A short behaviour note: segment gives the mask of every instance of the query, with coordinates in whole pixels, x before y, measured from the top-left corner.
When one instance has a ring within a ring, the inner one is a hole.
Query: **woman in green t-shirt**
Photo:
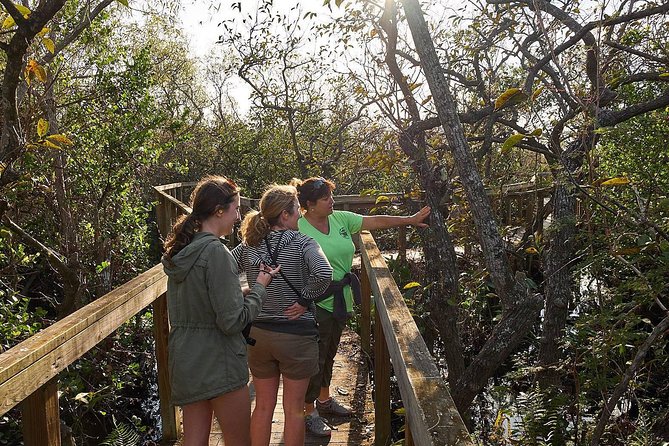
[[[304,213],[298,224],[299,230],[318,242],[333,269],[333,282],[324,295],[317,300],[315,317],[319,325],[319,373],[311,378],[305,400],[305,410],[307,414],[307,430],[316,435],[326,436],[331,434],[331,429],[320,415],[327,414],[339,416],[351,416],[351,409],[337,402],[330,394],[329,387],[332,376],[334,360],[347,317],[353,310],[354,289],[360,289],[357,277],[351,273],[351,269],[355,248],[351,235],[364,230],[383,229],[407,225],[426,227],[425,219],[429,216],[431,209],[427,206],[411,216],[399,216],[381,215],[365,216],[351,212],[334,210],[334,201],[332,193],[336,185],[331,181],[318,176],[302,181],[294,179],[293,184],[297,187],[299,201]]]

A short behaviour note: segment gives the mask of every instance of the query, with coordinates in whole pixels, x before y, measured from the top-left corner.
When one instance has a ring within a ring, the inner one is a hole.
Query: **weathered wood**
[[[446,384],[441,375],[423,340],[379,249],[370,234],[365,231],[361,234],[361,251],[362,261],[366,267],[375,300],[375,310],[382,325],[384,335],[397,379],[414,443],[418,445],[474,445],[451,397]]]
[[[21,407],[22,420],[23,442],[24,446],[60,446],[61,442],[57,379],[53,378],[37,389],[22,402]]]
[[[365,264],[362,262],[361,267],[360,283],[361,281],[361,304],[360,327],[361,349],[369,356],[371,353],[371,288],[367,271]]]
[[[404,437],[404,446],[414,446],[413,437],[412,438],[411,427],[408,418],[405,418]]]
[[[358,211],[367,210],[380,206],[377,202],[377,196],[382,195],[389,198],[390,200],[389,204],[400,204],[408,200],[403,193],[383,193],[376,195],[367,195],[363,196],[359,195],[339,195],[334,197],[335,201],[334,207],[339,210],[352,211]]]
[[[384,446],[389,443],[391,431],[390,389],[391,364],[385,337],[383,325],[379,318],[378,308],[375,312],[374,335],[374,382],[375,396],[374,400],[375,404],[375,445],[380,446]]]
[[[161,418],[162,420],[162,435],[163,440],[178,440],[181,430],[180,416],[181,412],[176,407],[171,404],[171,388],[169,376],[168,359],[168,344],[169,326],[166,294],[163,294],[153,302],[153,314],[154,328],[155,350],[157,366],[157,379]]]
[[[4,414],[84,354],[131,317],[150,304],[159,296],[165,292],[167,279],[162,270],[162,266],[158,265],[74,313],[0,355],[0,415]]]
[[[198,183],[196,182],[175,182],[177,183],[173,183],[162,185],[153,186],[153,188],[159,191],[167,191],[171,189],[193,187]]]

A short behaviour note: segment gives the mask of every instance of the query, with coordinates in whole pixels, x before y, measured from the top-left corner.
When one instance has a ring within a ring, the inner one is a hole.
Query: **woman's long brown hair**
[[[207,176],[200,180],[190,196],[191,214],[181,216],[174,225],[164,245],[165,251],[164,256],[170,261],[175,255],[192,241],[194,235],[201,228],[201,222],[220,209],[226,210],[239,194],[239,188],[233,181],[223,176]]]

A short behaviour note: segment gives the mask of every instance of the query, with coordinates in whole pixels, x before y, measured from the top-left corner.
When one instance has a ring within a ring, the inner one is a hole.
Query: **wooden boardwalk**
[[[327,418],[334,427],[331,437],[316,437],[307,433],[305,440],[305,445],[331,445],[335,446],[350,445],[370,446],[374,441],[374,407],[371,398],[371,388],[368,378],[368,368],[364,353],[361,350],[358,335],[346,328],[335,361],[331,390],[337,399],[353,408],[356,416],[349,418]],[[281,392],[281,386],[273,419],[271,445],[283,445],[283,414]],[[217,422],[214,421],[210,438],[209,446],[220,446],[224,445],[223,437]],[[254,403],[254,392],[251,384],[252,407]]]

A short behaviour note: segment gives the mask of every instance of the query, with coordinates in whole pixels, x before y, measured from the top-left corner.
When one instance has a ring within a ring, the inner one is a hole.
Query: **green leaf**
[[[7,16],[4,20],[1,27],[3,29],[8,29],[14,27],[16,24],[14,18],[10,16]]]
[[[31,14],[31,10],[21,4],[14,3],[14,5],[19,12],[26,18]]]
[[[128,0],[117,0],[118,2],[127,7],[129,7],[129,5]]]
[[[44,137],[48,132],[49,128],[49,122],[42,118],[40,118],[37,125],[37,133],[40,138]]]
[[[48,38],[44,38],[42,41],[43,44],[51,54],[54,54],[55,52],[55,45],[52,39]]]
[[[542,135],[543,131],[541,128],[535,128],[530,134],[530,136],[538,137]]]
[[[508,152],[511,148],[515,146],[527,136],[523,134],[514,134],[507,138],[503,144],[501,149],[501,153],[504,154]]]
[[[42,146],[53,149],[58,150],[62,150],[62,147],[46,139],[39,142]]]
[[[495,110],[498,110],[505,106],[515,105],[526,100],[528,96],[518,88],[510,88],[503,93],[495,100]]]
[[[404,416],[406,415],[406,409],[403,407],[401,407],[397,409],[393,412],[397,415]]]
[[[531,100],[534,101],[541,93],[544,89],[544,87],[540,87],[534,91],[531,97]]]
[[[601,183],[601,186],[611,186],[626,185],[630,183],[630,182],[629,178],[625,177],[616,177],[605,181]]]
[[[410,282],[406,284],[403,288],[405,290],[414,288],[422,286],[420,284],[420,283],[413,281],[415,282]]]
[[[102,272],[104,270],[109,267],[110,263],[111,262],[105,261],[104,260],[101,264],[97,265],[96,266],[96,271],[98,274]]]
[[[665,73],[663,73],[658,76],[661,78],[665,78],[669,77],[669,72]]]
[[[60,146],[72,146],[74,143],[69,138],[62,134],[53,134],[55,135],[50,135],[46,137],[47,140],[51,142]]]

